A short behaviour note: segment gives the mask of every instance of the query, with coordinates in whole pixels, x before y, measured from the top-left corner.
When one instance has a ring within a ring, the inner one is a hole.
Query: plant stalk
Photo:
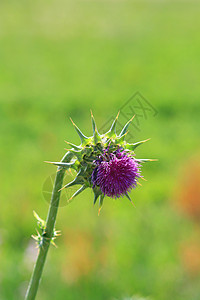
[[[28,288],[26,293],[25,300],[34,300],[36,296],[41,278],[48,251],[50,245],[51,239],[53,235],[53,231],[55,226],[56,218],[60,199],[61,191],[59,191],[62,187],[65,171],[65,169],[61,167],[58,167],[54,183],[49,209],[46,221],[46,233],[44,238],[43,239],[41,247],[40,246],[38,255],[33,271],[29,284]],[[70,162],[70,161],[73,156],[72,152],[67,152],[63,158],[62,158],[61,162]]]

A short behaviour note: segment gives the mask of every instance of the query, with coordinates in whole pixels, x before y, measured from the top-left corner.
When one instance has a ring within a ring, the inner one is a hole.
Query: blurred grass
[[[192,239],[195,245],[199,243],[198,224],[192,218],[185,216],[176,209],[176,189],[189,159],[200,156],[199,127],[200,103],[199,71],[200,67],[199,53],[200,47],[199,33],[200,25],[199,17],[200,3],[196,1],[86,1],[2,1],[0,5],[0,83],[1,171],[0,176],[1,182],[0,239],[1,243],[0,262],[0,289],[1,299],[15,300],[23,297],[33,265],[34,248],[29,238],[36,228],[31,211],[35,210],[45,219],[48,207],[42,196],[42,186],[47,177],[56,171],[53,167],[44,164],[43,160],[59,160],[64,153],[64,140],[79,142],[69,121],[70,115],[88,136],[91,130],[89,109],[92,109],[99,127],[116,114],[128,98],[138,90],[158,111],[157,116],[141,121],[141,132],[132,130],[136,140],[152,137],[152,140],[137,150],[138,157],[156,157],[160,162],[144,165],[143,172],[148,181],[131,194],[137,209],[133,209],[125,199],[118,201],[106,200],[101,215],[97,219],[97,208],[92,207],[92,192],[86,192],[69,206],[60,209],[57,226],[63,233],[57,242],[60,248],[51,250],[40,289],[38,299],[118,299],[137,294],[157,300],[198,300],[200,292],[200,269],[195,259],[196,270],[190,269],[190,261],[200,254],[200,247],[184,261],[183,256]]]

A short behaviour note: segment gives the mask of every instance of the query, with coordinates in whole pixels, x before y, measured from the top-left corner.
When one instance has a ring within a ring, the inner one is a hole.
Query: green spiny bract
[[[36,241],[37,245],[37,247],[41,247],[48,241],[46,240],[50,240],[50,243],[56,247],[57,247],[54,241],[59,235],[60,237],[60,231],[59,231],[54,228],[53,233],[51,238],[48,238],[46,235],[46,221],[45,221],[38,216],[38,214],[34,211],[33,210],[33,214],[37,221],[37,225],[39,230],[36,229],[37,235],[32,235],[32,238]]]
[[[68,142],[65,142],[72,148],[67,150],[74,154],[72,159],[69,163],[61,162],[50,162],[60,168],[69,169],[71,168],[75,170],[77,174],[74,180],[67,184],[62,189],[70,187],[76,185],[82,185],[73,195],[70,199],[71,200],[87,188],[92,188],[94,193],[94,205],[99,198],[99,210],[102,206],[105,194],[98,185],[94,185],[94,182],[92,180],[92,175],[96,167],[95,162],[99,160],[100,157],[103,157],[108,156],[112,153],[116,153],[116,151],[123,151],[127,157],[131,157],[134,161],[138,163],[142,163],[148,161],[152,161],[152,159],[134,159],[135,152],[134,154],[134,149],[148,140],[141,141],[136,143],[130,144],[125,141],[126,136],[128,132],[128,128],[134,117],[129,121],[125,125],[121,131],[119,135],[117,135],[116,130],[116,126],[119,114],[119,112],[117,116],[113,122],[110,129],[104,134],[99,134],[92,112],[91,114],[93,134],[91,137],[86,137],[71,119],[71,121],[77,132],[81,140],[81,144],[78,146]],[[131,202],[131,200],[127,192],[124,192],[122,196],[125,195]]]

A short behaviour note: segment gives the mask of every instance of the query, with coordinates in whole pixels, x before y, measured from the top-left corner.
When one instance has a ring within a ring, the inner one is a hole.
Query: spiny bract
[[[141,165],[139,164],[148,161],[152,161],[152,159],[135,159],[134,149],[148,140],[141,141],[136,143],[130,144],[125,141],[126,134],[128,133],[128,128],[134,117],[126,123],[119,135],[116,132],[116,126],[119,114],[117,116],[113,122],[109,131],[104,134],[99,134],[94,118],[92,113],[91,113],[93,136],[87,138],[76,125],[72,122],[81,140],[81,145],[77,146],[71,143],[67,142],[68,145],[71,146],[70,152],[74,155],[69,163],[61,162],[52,162],[53,164],[66,169],[74,169],[77,173],[76,178],[71,182],[64,186],[63,188],[67,188],[76,185],[82,185],[73,195],[70,200],[79,194],[87,188],[92,188],[94,193],[94,205],[99,197],[99,212],[102,206],[104,198],[106,195],[113,198],[118,198],[122,196],[126,196],[131,201],[128,193],[131,189],[136,187],[138,183],[138,179],[142,178],[140,169]]]

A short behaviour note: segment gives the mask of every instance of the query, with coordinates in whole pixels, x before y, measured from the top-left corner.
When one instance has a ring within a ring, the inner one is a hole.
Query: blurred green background
[[[0,300],[23,300],[37,252],[34,242],[30,236],[35,232],[36,222],[31,211],[35,210],[42,218],[46,218],[48,205],[43,192],[44,184],[55,171],[55,167],[42,162],[46,160],[58,161],[65,154],[64,140],[80,143],[68,117],[73,119],[86,135],[91,135],[90,108],[92,110],[99,128],[108,123],[133,94],[139,91],[158,113],[154,116],[153,110],[147,112],[146,118],[142,111],[137,111],[141,116],[134,121],[140,130],[130,126],[130,138],[133,142],[151,137],[151,141],[137,149],[136,156],[142,158],[159,158],[158,162],[148,163],[143,168],[143,174],[148,181],[131,193],[135,209],[127,199],[113,200],[107,197],[99,218],[97,214],[98,208],[93,206],[92,192],[87,190],[69,205],[64,202],[58,213],[57,228],[62,230],[62,236],[57,239],[58,248],[51,247],[38,295],[38,300],[61,299],[76,300],[80,299],[111,300],[138,295],[155,300],[200,300],[200,98],[200,57],[200,19],[200,1],[131,1],[127,0],[33,1],[0,0],[0,86],[1,168],[0,176],[1,188],[0,232]],[[126,104],[126,115],[121,114],[119,121],[124,124],[137,102]]]

